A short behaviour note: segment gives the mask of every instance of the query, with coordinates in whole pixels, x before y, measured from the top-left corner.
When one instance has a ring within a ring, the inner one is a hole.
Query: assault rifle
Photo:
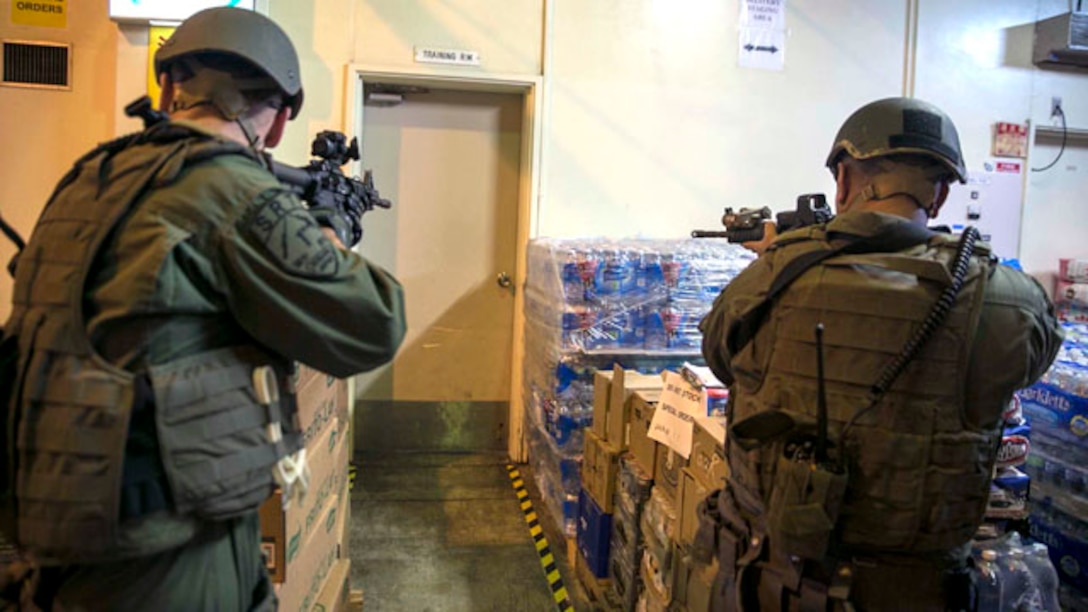
[[[340,167],[350,161],[361,159],[357,138],[352,138],[350,144],[343,133],[332,131],[321,131],[314,139],[311,146],[311,154],[316,157],[303,167],[293,167],[268,158],[273,174],[310,207],[337,211],[357,219],[375,207],[389,209],[392,205],[390,201],[382,198],[374,185],[371,170],[365,170],[362,180],[344,175]],[[153,109],[151,99],[146,95],[125,106],[125,115],[142,119],[146,128],[168,119],[167,114]],[[362,237],[362,227],[356,222],[353,226],[350,241],[342,239],[347,246],[355,245]]]
[[[770,222],[772,212],[769,206],[757,209],[743,208],[735,212],[732,208],[726,207],[721,221],[726,230],[693,230],[692,238],[723,237],[732,243],[752,242],[762,240],[764,233],[764,223]],[[779,213],[775,216],[776,231],[780,233],[801,227],[829,222],[833,216],[823,194],[805,194],[797,197],[797,206],[795,210]]]

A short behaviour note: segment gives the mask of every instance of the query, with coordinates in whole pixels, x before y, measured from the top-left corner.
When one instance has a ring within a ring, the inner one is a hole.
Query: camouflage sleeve
[[[967,418],[971,423],[987,425],[997,418],[1014,391],[1033,384],[1047,371],[1061,347],[1063,333],[1054,312],[1054,308],[1042,286],[1033,277],[1004,266],[997,266],[989,280],[972,350],[967,388]]]
[[[702,320],[699,327],[703,335],[702,344],[702,353],[708,366],[718,379],[727,385],[732,385],[736,378],[732,368],[733,350],[730,342],[734,327],[742,316],[761,301],[766,292],[773,275],[771,269],[772,255],[765,255],[754,261],[731,281],[716,299],[711,310]]]
[[[248,333],[277,352],[340,378],[372,369],[391,360],[405,334],[405,310],[402,286],[392,275],[355,253],[338,248],[326,236],[299,200],[293,195],[275,187],[262,192],[235,223],[220,229],[219,264],[231,311]]]

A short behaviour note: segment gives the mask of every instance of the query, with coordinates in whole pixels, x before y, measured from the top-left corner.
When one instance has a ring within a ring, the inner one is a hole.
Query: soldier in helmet
[[[731,388],[727,454],[731,473],[724,487],[709,496],[703,506],[700,544],[705,552],[715,551],[720,562],[715,610],[833,609],[882,610],[955,610],[969,607],[970,579],[965,568],[970,542],[984,515],[1002,426],[1002,412],[1016,390],[1036,382],[1053,360],[1063,338],[1044,290],[1033,278],[1000,264],[972,231],[956,237],[927,230],[926,223],[937,216],[953,182],[966,180],[956,127],[940,109],[917,99],[891,98],[868,103],[849,117],[840,129],[825,163],[835,178],[837,216],[825,225],[800,228],[749,246],[763,254],[724,290],[701,323],[704,355],[713,372]]]
[[[19,357],[0,480],[14,499],[14,521],[2,527],[43,564],[38,601],[45,608],[131,610],[274,610],[275,599],[261,555],[257,509],[278,484],[289,496],[298,485],[300,436],[291,381],[294,360],[342,378],[388,362],[404,339],[405,317],[402,289],[395,277],[348,249],[333,230],[360,223],[350,212],[307,208],[269,172],[265,150],[277,145],[287,121],[297,116],[303,100],[298,58],[287,36],[272,20],[252,11],[215,7],[185,21],[156,54],[154,64],[169,120],[103,145],[81,158],[56,188],[17,263],[12,315],[3,328],[6,338],[17,337]]]

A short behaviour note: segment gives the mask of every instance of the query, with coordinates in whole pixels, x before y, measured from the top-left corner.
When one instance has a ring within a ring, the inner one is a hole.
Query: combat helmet
[[[157,77],[164,73],[175,61],[192,59],[195,55],[205,53],[225,53],[244,60],[267,75],[283,93],[291,111],[290,118],[296,117],[302,104],[303,97],[298,56],[287,34],[272,20],[254,11],[227,7],[219,7],[200,11],[182,23],[168,40],[159,48],[154,57],[154,69]],[[244,89],[248,84],[235,82],[235,86]]]
[[[931,157],[943,163],[959,182],[966,183],[966,172],[957,131],[951,119],[936,106],[914,98],[894,97],[872,102],[855,111],[840,127],[826,161],[826,165],[833,173],[843,154],[862,160],[897,154],[919,154]]]

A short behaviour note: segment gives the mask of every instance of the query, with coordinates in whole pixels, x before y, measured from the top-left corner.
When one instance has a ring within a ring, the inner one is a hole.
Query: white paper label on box
[[[690,458],[694,423],[696,418],[706,416],[706,399],[703,391],[696,388],[682,376],[675,372],[670,371],[665,374],[665,385],[652,420],[648,434],[650,438],[667,446],[686,459]]]

